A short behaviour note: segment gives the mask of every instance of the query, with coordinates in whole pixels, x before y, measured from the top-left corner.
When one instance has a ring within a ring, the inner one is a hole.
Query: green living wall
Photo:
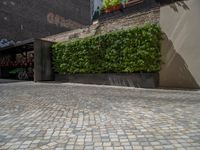
[[[56,72],[63,73],[117,73],[150,72],[158,72],[160,69],[160,58],[161,56],[160,51],[160,47],[161,31],[159,26],[154,24],[149,24],[142,27],[133,28],[133,29],[119,31],[97,36],[60,43],[55,44],[52,48],[53,60],[54,68]]]

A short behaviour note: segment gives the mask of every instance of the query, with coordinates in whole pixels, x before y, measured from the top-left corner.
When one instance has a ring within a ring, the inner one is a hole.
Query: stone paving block
[[[200,149],[200,91],[176,91],[154,90],[149,90],[129,88],[96,86],[70,85],[66,84],[46,83],[18,82],[20,83],[0,84],[0,149],[4,150],[19,149],[29,150],[30,149],[49,149],[83,150],[106,150],[104,149],[120,150],[171,149],[175,149],[196,150]]]

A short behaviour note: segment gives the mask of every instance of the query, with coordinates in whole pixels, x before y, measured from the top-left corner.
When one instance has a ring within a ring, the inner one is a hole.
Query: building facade
[[[39,38],[59,33],[83,27],[83,25],[87,25],[91,23],[90,10],[90,0],[43,0],[0,0],[0,39],[1,47],[2,45],[11,41],[12,45],[14,40],[14,42],[26,40],[32,38]]]
[[[107,14],[112,14],[116,11],[121,11],[126,7],[138,4],[136,9],[151,6],[153,1],[154,4],[156,0],[93,0],[41,0],[14,0],[2,0],[0,3],[0,48],[12,45],[17,42],[22,41],[33,38],[40,38],[75,29],[85,27],[83,26],[92,24],[92,21],[99,18],[101,16]]]

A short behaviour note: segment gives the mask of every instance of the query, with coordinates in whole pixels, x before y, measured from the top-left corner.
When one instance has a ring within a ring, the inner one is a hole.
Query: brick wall
[[[96,23],[90,26],[80,29],[78,29],[51,36],[42,39],[42,40],[54,42],[59,42],[66,41],[78,38],[82,38],[96,35],[123,29],[127,29],[133,27],[144,25],[146,23],[157,23],[159,22],[160,12],[159,8],[157,8],[146,12],[134,14],[130,14],[124,17],[119,17],[107,20],[103,20]]]

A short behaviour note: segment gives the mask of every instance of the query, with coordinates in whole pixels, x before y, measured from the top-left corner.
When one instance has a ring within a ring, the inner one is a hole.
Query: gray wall
[[[188,0],[177,3],[161,7],[160,14],[160,21],[161,27],[164,33],[165,33],[164,38],[165,40],[163,41],[162,48],[163,62],[162,69],[160,73],[160,86],[164,87],[185,88],[199,88],[200,84],[200,29],[199,31],[200,23],[200,0]]]
[[[27,39],[32,38],[37,38],[62,32],[82,27],[82,24],[90,24],[91,19],[90,10],[90,0],[0,0],[0,39],[5,38],[12,40],[18,41]]]

